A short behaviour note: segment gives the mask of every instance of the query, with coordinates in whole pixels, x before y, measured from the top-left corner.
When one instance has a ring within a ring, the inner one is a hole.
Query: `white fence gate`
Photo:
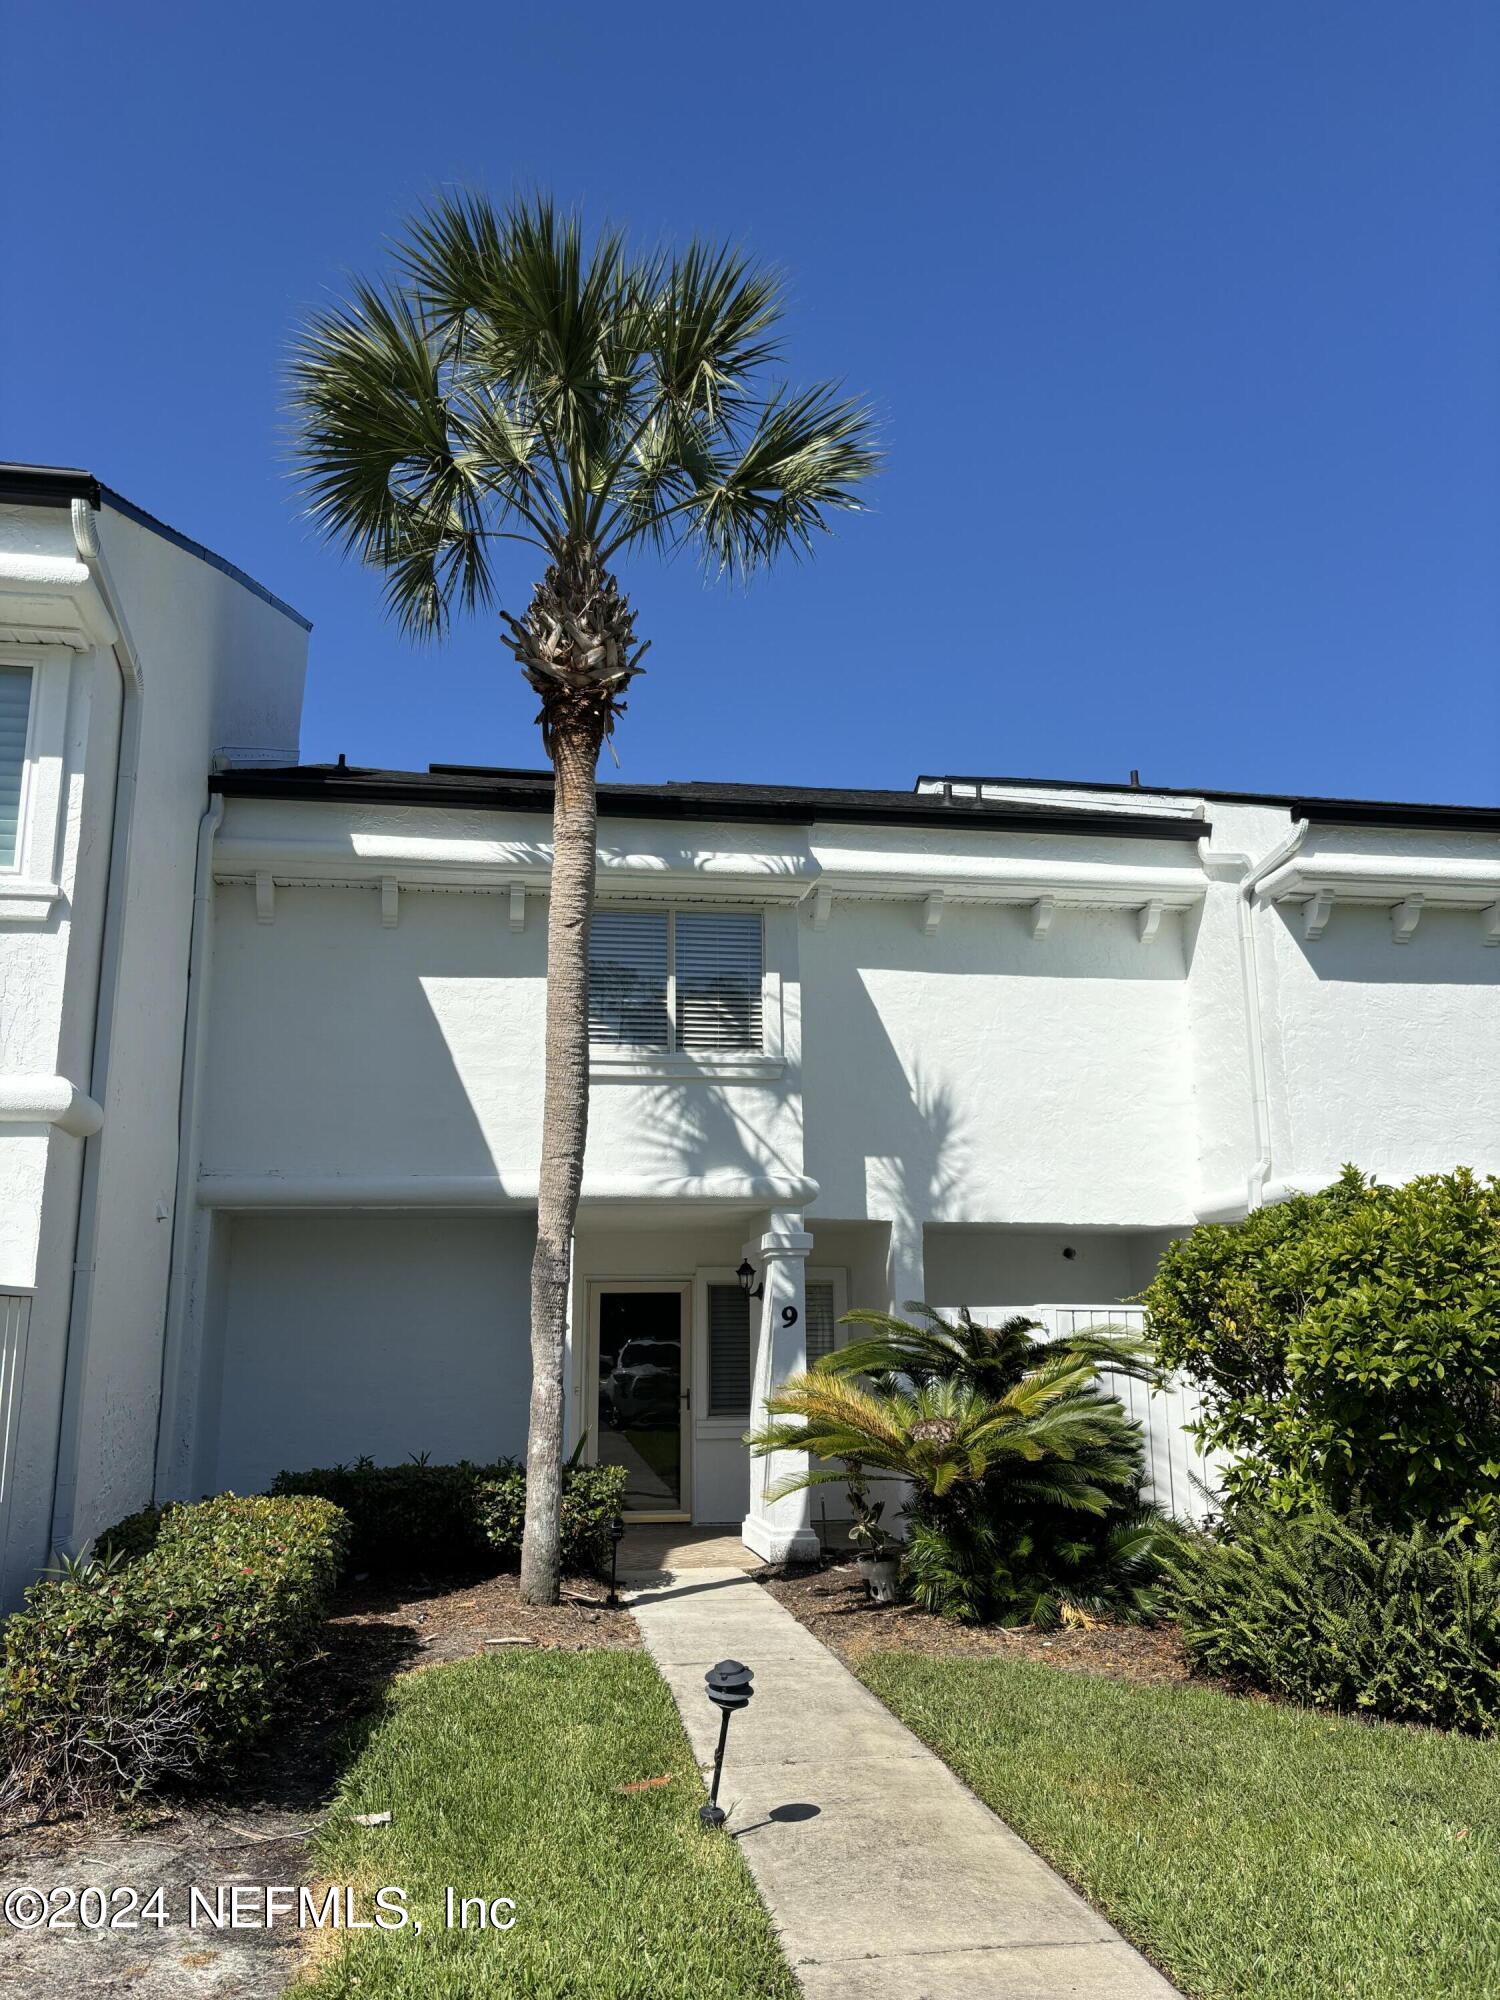
[[[1218,1486],[1218,1455],[1206,1454],[1184,1427],[1197,1420],[1201,1403],[1196,1389],[1180,1378],[1155,1391],[1128,1376],[1102,1370],[1102,1378],[1142,1429],[1148,1474],[1146,1493],[1163,1512],[1179,1520],[1197,1521],[1213,1510]],[[1079,1331],[1116,1329],[1143,1332],[1146,1318],[1143,1307],[1107,1304],[1041,1304],[1008,1308],[973,1309],[973,1316],[989,1325],[1018,1312],[1037,1320],[1053,1338]]]
[[[1177,1519],[1198,1520],[1213,1509],[1218,1483],[1216,1455],[1206,1453],[1184,1427],[1197,1421],[1201,1410],[1198,1390],[1179,1377],[1157,1391],[1128,1376],[1102,1370],[1102,1377],[1144,1432],[1149,1495],[1163,1512]],[[1112,1327],[1139,1333],[1145,1329],[1146,1315],[1141,1307],[1118,1305],[1037,1305],[1030,1312],[1055,1337],[1077,1331],[1102,1331]]]

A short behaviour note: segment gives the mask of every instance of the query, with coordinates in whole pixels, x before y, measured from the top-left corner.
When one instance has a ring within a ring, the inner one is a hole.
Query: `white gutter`
[[[75,497],[71,504],[71,524],[78,556],[114,628],[112,655],[121,679],[122,695],[107,878],[94,992],[93,1042],[87,1095],[96,1107],[105,1103],[123,920],[126,901],[145,685],[140,659],[98,537],[93,510],[86,500]],[[99,1128],[85,1138],[64,1357],[64,1379],[53,1495],[52,1540],[55,1551],[71,1553],[78,1467],[78,1404],[88,1350],[92,1305],[98,1201]]]
[[[224,816],[224,799],[216,793],[202,817],[198,831],[189,955],[187,1000],[179,1100],[177,1168],[157,1425],[155,1485],[157,1498],[172,1497],[179,1473],[175,1448],[186,1391],[184,1336],[191,1296],[191,1266],[196,1234],[196,1210],[193,1198],[199,1148],[200,1116],[206,1063],[208,1007],[213,965],[213,845]]]
[[[1250,1067],[1252,1131],[1255,1157],[1246,1180],[1245,1214],[1265,1204],[1272,1166],[1272,1144],[1264,1034],[1254,926],[1254,899],[1260,884],[1296,852],[1308,832],[1309,821],[1298,818],[1287,833],[1259,861],[1252,864],[1248,856],[1214,856],[1220,862],[1243,860],[1246,868],[1238,883],[1237,904],[1238,948]],[[1210,1204],[1198,1210],[1200,1221],[1239,1220],[1236,1202]]]

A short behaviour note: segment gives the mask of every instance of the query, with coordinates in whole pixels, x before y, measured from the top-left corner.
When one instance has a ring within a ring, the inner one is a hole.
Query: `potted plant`
[[[870,1599],[876,1603],[887,1604],[896,1602],[899,1562],[896,1546],[881,1526],[885,1502],[870,1502],[864,1467],[856,1462],[848,1465],[847,1489],[852,1517],[849,1539],[858,1547],[857,1567]]]

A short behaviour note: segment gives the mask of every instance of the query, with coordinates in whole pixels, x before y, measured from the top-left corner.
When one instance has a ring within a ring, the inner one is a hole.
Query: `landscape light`
[[[723,1827],[728,1816],[717,1802],[729,1721],[732,1713],[747,1706],[753,1694],[753,1670],[736,1660],[728,1659],[717,1663],[705,1676],[708,1698],[721,1711],[721,1726],[715,1758],[709,1804],[699,1809],[700,1822],[707,1827]]]

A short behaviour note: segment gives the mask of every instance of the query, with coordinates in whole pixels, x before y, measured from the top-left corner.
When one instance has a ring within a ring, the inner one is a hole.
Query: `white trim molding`
[[[1409,944],[1425,910],[1472,910],[1480,916],[1480,942],[1500,943],[1500,849],[1492,856],[1429,856],[1301,852],[1270,873],[1259,885],[1259,896],[1268,903],[1302,906],[1304,937],[1313,942],[1323,935],[1336,904],[1386,907],[1391,913],[1393,943]]]
[[[537,1203],[538,1176],[533,1172],[506,1175],[466,1176],[409,1175],[378,1178],[335,1174],[285,1175],[275,1173],[203,1172],[197,1181],[196,1198],[200,1207],[225,1210],[364,1209],[532,1209]],[[731,1172],[684,1178],[586,1175],[581,1198],[584,1204],[611,1202],[723,1203],[770,1208],[811,1204],[819,1185],[808,1177],[789,1174],[756,1176]]]

